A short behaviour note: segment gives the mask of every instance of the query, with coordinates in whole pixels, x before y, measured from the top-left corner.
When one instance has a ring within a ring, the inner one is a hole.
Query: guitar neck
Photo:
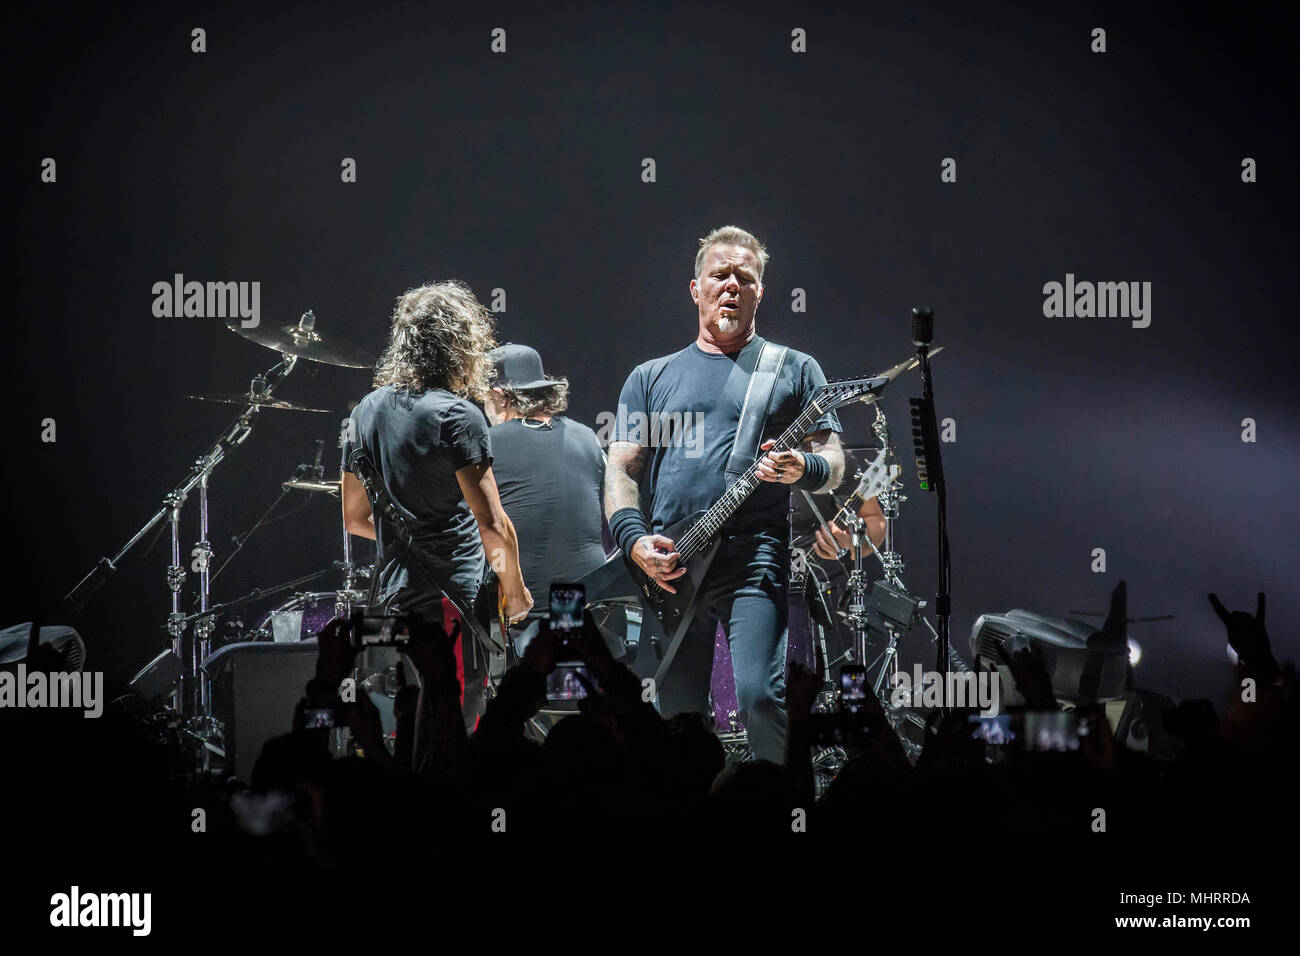
[[[683,561],[688,560],[716,536],[724,524],[752,494],[762,481],[755,474],[760,456],[687,533],[677,544],[677,550]],[[815,399],[775,441],[772,451],[789,451],[808,434],[812,424],[828,410]]]

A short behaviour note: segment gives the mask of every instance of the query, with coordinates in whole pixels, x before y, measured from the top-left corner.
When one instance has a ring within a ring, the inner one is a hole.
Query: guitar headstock
[[[861,471],[858,484],[852,496],[861,501],[867,501],[889,490],[901,475],[901,468],[896,464],[887,464],[887,449],[881,448],[874,460]]]
[[[874,376],[830,381],[818,388],[814,396],[814,401],[825,411],[855,402],[874,402],[888,384],[891,379],[885,376]]]

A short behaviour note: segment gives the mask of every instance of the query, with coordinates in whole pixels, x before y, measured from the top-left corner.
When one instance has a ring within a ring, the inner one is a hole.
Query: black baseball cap
[[[492,385],[498,387],[508,387],[521,390],[541,388],[554,384],[545,378],[541,358],[537,351],[528,346],[510,343],[506,343],[492,350],[490,356],[495,368],[496,378]]]

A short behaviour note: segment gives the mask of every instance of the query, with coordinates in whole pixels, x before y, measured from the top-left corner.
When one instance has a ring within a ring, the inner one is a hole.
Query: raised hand
[[[355,701],[344,703],[343,708],[349,729],[363,751],[366,757],[384,762],[390,757],[383,736],[381,716],[376,706],[367,693],[359,693]]]
[[[522,660],[523,664],[529,667],[544,677],[548,675],[555,669],[555,637],[549,626],[549,621],[544,620],[539,623],[538,631],[525,649]]]
[[[414,614],[409,616],[410,637],[406,645],[398,647],[399,652],[406,654],[421,675],[434,682],[456,678],[456,668],[454,646],[461,633],[460,620],[455,621],[450,634],[435,620],[426,619],[423,615]]]
[[[811,669],[796,660],[790,660],[789,664],[786,689],[786,695],[789,718],[793,720],[808,720],[817,696],[824,685],[820,671]]]
[[[1257,594],[1257,609],[1254,615],[1244,611],[1228,611],[1213,592],[1208,595],[1208,599],[1227,630],[1229,644],[1247,668],[1271,677],[1278,672],[1278,666],[1271,652],[1270,643],[1265,624],[1265,614],[1266,600],[1264,591]]]
[[[599,680],[609,673],[615,663],[606,642],[598,627],[590,610],[583,610],[583,629],[570,639],[570,644],[590,670]]]
[[[316,670],[316,677],[326,684],[330,692],[336,692],[341,682],[352,672],[356,654],[352,639],[353,625],[351,619],[337,618],[328,623],[318,634],[318,645],[319,649]]]

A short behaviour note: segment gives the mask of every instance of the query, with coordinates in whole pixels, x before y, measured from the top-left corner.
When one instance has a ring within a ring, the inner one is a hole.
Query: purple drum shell
[[[300,634],[300,640],[312,639],[331,621],[335,619],[337,598],[336,592],[318,592],[306,594],[297,595],[267,614],[258,625],[258,630],[265,629],[270,634],[272,614],[281,612],[294,611],[301,609],[303,613]]]

